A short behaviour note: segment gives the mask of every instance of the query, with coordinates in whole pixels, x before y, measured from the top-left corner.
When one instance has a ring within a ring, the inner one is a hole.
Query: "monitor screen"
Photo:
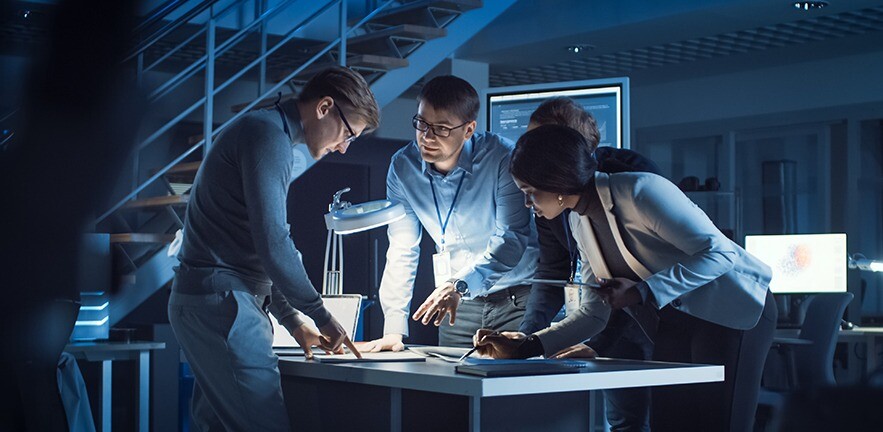
[[[846,234],[802,234],[800,235],[754,235],[745,237],[746,250],[772,268],[772,280],[770,286],[772,292],[778,294],[801,293],[845,292],[847,287],[846,278],[847,263]]]
[[[628,77],[608,79],[566,82],[507,87],[490,88],[484,92],[484,99],[488,130],[515,141],[526,131],[531,114],[544,100],[554,97],[568,97],[580,104],[595,118],[600,134],[600,146],[608,146],[620,148],[629,148],[629,90]]]

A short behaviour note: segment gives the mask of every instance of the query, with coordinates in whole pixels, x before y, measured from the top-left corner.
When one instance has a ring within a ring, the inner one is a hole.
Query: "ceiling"
[[[628,75],[636,85],[669,81],[746,69],[804,62],[821,59],[883,50],[883,0],[830,0],[828,7],[820,10],[800,11],[788,0],[679,0],[657,1],[619,0],[520,0],[456,53],[457,58],[488,63],[490,67],[490,81],[492,87],[533,83],[565,81]],[[590,49],[574,55],[565,48],[571,45],[583,45]]]

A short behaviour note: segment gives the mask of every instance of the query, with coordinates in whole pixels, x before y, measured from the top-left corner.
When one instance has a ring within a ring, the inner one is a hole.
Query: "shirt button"
[[[680,299],[676,299],[672,301],[672,303],[673,307],[678,308],[680,307],[682,303]]]

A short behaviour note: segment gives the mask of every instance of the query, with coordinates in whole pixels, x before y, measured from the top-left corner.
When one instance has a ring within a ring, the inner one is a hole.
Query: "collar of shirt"
[[[287,103],[287,101],[282,103],[285,117],[285,121],[288,122],[290,135],[289,135],[292,145],[303,143],[305,144],[303,123],[296,103]],[[276,106],[271,109],[277,111]],[[284,124],[281,125],[284,131]],[[279,117],[280,122],[283,120]]]
[[[473,169],[475,140],[478,139],[478,134],[473,134],[472,137],[464,142],[462,150],[458,158],[457,166],[447,174],[450,175],[456,172],[458,167],[471,174]],[[424,174],[429,175],[439,175],[445,177],[438,172],[431,165],[421,158],[421,166]],[[419,146],[418,142],[414,141],[415,145]]]

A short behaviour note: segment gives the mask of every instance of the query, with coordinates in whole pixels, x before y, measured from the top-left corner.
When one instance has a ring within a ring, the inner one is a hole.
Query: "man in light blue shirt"
[[[508,170],[509,159],[513,143],[493,133],[475,133],[479,104],[477,92],[468,82],[453,76],[440,76],[428,82],[421,91],[417,115],[412,120],[417,139],[397,152],[392,158],[387,178],[387,195],[390,200],[402,203],[406,210],[406,217],[388,227],[390,245],[379,294],[385,318],[384,337],[362,345],[362,351],[402,350],[402,338],[408,335],[408,318],[420,252],[419,247],[423,229],[432,237],[436,245],[433,266],[436,289],[412,316],[426,325],[431,322],[440,327],[439,344],[445,346],[472,346],[472,337],[479,328],[490,328],[501,331],[518,331],[531,289],[521,281],[533,275],[538,255],[535,230],[530,211],[523,204],[523,199]]]

